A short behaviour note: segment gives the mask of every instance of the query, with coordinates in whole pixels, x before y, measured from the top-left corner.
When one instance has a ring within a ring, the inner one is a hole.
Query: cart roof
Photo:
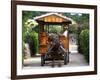
[[[53,22],[57,23],[55,22],[59,23],[64,22],[68,22],[69,24],[73,22],[74,21],[70,18],[62,15],[63,14],[53,13],[47,13],[45,14],[40,16],[36,16],[34,19],[34,20],[48,22]]]

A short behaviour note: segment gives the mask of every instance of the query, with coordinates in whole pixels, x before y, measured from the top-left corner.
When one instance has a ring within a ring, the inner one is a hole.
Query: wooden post
[[[38,29],[39,28],[38,36],[39,42],[38,48],[40,48],[40,33],[44,31],[44,22],[40,21],[37,20],[37,21],[39,25]]]
[[[70,54],[69,49],[69,24],[67,24],[68,28],[67,29],[68,32],[67,33],[68,45],[68,58],[67,56],[68,59],[67,59],[69,63],[69,54]]]
[[[40,32],[44,32],[44,22],[42,21],[37,21],[39,24],[39,30]]]
[[[48,34],[49,32],[49,27],[50,25],[48,23]]]

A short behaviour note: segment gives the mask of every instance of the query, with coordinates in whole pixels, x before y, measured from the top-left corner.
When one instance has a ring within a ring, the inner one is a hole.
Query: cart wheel
[[[52,61],[52,65],[50,66],[54,67],[55,65],[55,63],[53,59]]]
[[[64,55],[64,65],[66,65],[68,61],[67,57],[68,59],[67,55],[68,56],[66,52]]]
[[[45,62],[44,55],[41,55],[41,66],[44,66]]]
[[[69,56],[70,52],[68,52],[67,57],[67,61],[69,64]]]

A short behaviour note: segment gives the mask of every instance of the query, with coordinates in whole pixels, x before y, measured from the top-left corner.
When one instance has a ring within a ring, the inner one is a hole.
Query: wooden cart
[[[72,22],[71,19],[60,14],[56,13],[48,13],[40,16],[35,17],[35,20],[38,22],[39,26],[39,52],[41,55],[41,66],[44,66],[45,62],[47,59],[45,59],[45,56],[48,52],[49,36],[48,37],[49,32],[49,25],[62,25],[63,29],[64,32],[66,27],[67,31],[69,28],[69,24],[73,23]],[[64,51],[65,49],[64,60],[64,64],[67,64],[69,61],[69,37],[68,39],[69,35],[67,34],[66,33],[67,37],[63,36],[65,35],[60,35],[59,38],[61,42],[63,45]],[[45,32],[44,27],[45,26],[46,26],[48,30],[48,32]]]

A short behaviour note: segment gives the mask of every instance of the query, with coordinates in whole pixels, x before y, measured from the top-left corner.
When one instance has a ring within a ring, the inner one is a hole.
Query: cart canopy
[[[70,24],[74,21],[72,19],[61,14],[55,13],[48,13],[40,16],[36,16],[34,19],[34,20],[39,21],[48,22],[52,22],[50,23],[55,22],[60,23],[65,22]]]

